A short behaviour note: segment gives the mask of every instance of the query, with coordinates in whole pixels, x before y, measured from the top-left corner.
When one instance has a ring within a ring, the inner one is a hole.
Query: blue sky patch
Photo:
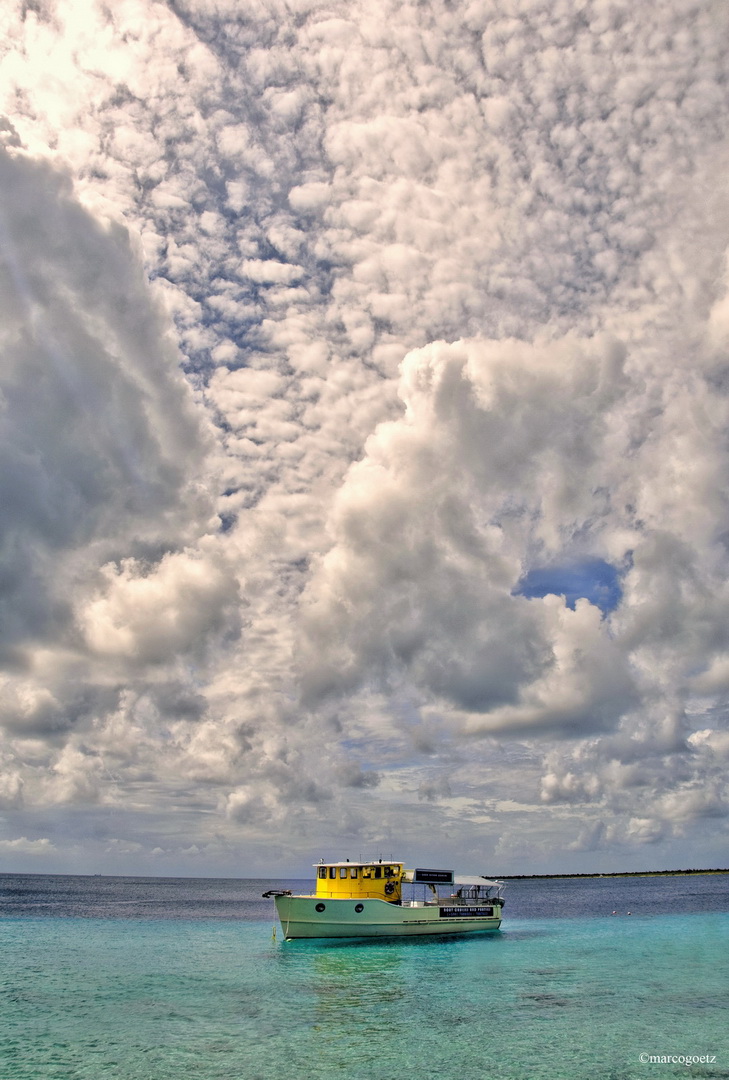
[[[568,606],[573,609],[578,598],[586,598],[606,613],[613,611],[619,604],[622,594],[618,572],[612,565],[602,560],[595,559],[573,564],[536,567],[528,572],[514,591],[515,595],[522,595],[528,598],[540,598],[549,594],[564,595]]]

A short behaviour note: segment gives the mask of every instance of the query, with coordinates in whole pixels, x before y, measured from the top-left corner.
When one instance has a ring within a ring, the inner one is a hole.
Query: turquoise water
[[[176,904],[173,884],[125,884],[123,879],[64,879],[82,883],[71,896],[37,888],[0,891],[0,1080],[166,1080],[192,1073],[200,1080],[272,1080],[279,1077],[366,1080],[402,1075],[455,1080],[486,1077],[495,1080],[657,1080],[674,1076],[729,1077],[729,928],[724,879],[693,878],[631,886],[627,883],[514,883],[510,890],[515,912],[500,934],[470,938],[358,943],[272,941],[270,910],[257,901],[261,883],[187,883]],[[716,1055],[715,1063],[678,1064],[641,1063],[640,1055]],[[603,910],[626,895],[634,914],[613,917]],[[701,912],[683,914],[675,909],[693,889]],[[570,904],[599,913],[557,917]]]

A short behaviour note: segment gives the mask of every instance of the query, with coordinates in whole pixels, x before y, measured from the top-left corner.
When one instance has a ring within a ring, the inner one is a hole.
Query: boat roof
[[[402,866],[403,864],[400,860],[386,859],[378,859],[368,860],[354,860],[336,861],[322,860],[313,866],[318,867],[323,865],[335,867],[358,867],[384,865],[391,865]]]
[[[500,881],[487,879],[482,876],[465,875],[456,873],[454,879],[454,884],[461,886],[499,887],[505,883]]]
[[[405,869],[403,878],[406,882],[456,885],[460,886],[501,887],[504,883],[500,881],[488,879],[483,876],[461,874],[450,870],[422,869]]]

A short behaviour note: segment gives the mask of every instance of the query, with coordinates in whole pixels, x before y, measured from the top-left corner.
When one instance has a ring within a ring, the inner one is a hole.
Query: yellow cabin
[[[401,884],[403,877],[403,864],[390,862],[356,863],[347,861],[337,863],[317,864],[316,897],[333,899],[370,898],[400,903],[402,895]]]

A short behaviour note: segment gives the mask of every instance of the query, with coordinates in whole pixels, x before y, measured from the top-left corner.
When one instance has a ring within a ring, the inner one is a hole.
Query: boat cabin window
[[[332,880],[336,878],[336,867],[330,867],[329,870],[329,876]]]
[[[352,879],[356,879],[358,875],[358,871],[357,868],[353,867],[350,870],[350,876]]]
[[[341,867],[339,873],[340,878],[343,879],[347,877],[347,868],[345,867]]]
[[[326,879],[327,875],[327,868],[324,866],[320,866],[318,869],[318,877],[321,879]]]
[[[375,870],[375,878],[381,878],[382,876],[382,867],[376,865]]]

